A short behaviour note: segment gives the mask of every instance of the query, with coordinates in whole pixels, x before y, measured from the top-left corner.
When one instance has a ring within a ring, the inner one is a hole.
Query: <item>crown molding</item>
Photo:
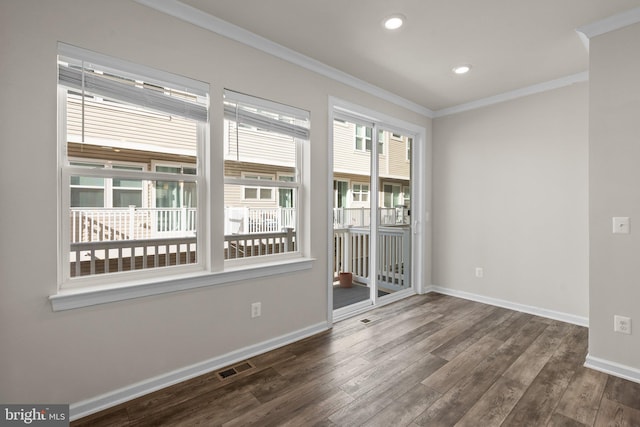
[[[511,91],[470,102],[447,108],[435,111],[434,119],[463,112],[496,104],[535,94],[568,86],[577,83],[588,81],[589,75],[587,71],[578,73],[557,79],[529,86]]]
[[[640,22],[640,8],[636,8],[631,10],[618,14],[609,17],[580,27],[575,30],[579,33],[583,35],[582,39],[587,41],[591,38],[635,24]]]
[[[210,31],[227,38],[254,48],[291,63],[392,103],[429,118],[434,118],[434,111],[360,79],[272,41],[193,7],[176,0],[134,0],[138,3]]]

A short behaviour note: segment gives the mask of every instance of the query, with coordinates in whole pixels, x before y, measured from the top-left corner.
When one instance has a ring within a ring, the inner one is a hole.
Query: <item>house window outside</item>
[[[243,189],[243,196],[244,200],[267,201],[273,200],[273,196],[274,192],[272,188],[268,187],[245,186]],[[273,181],[273,176],[269,175],[255,175],[243,173],[242,175],[244,179],[252,180],[267,181]]]
[[[369,185],[361,183],[354,183],[352,186],[352,198],[354,202],[369,202]]]
[[[304,186],[301,170],[302,151],[309,140],[309,113],[297,108],[227,90],[224,95],[225,137],[224,181],[225,229],[224,252],[226,261],[234,263],[245,263],[258,262],[266,256],[280,257],[298,253],[300,245],[298,229],[299,208],[298,203],[299,193]]]
[[[102,284],[117,284],[142,278],[167,277],[167,267],[178,273],[203,269],[206,250],[197,239],[197,217],[203,217],[203,206],[197,206],[195,195],[204,187],[204,174],[199,161],[204,148],[208,117],[208,85],[189,79],[60,43],[58,53],[58,105],[61,189],[60,236],[61,249],[59,283],[62,289]],[[151,168],[156,158],[194,159],[190,169]],[[172,188],[180,189],[181,193],[174,192],[176,204],[166,207],[157,196],[160,189],[170,193]],[[187,193],[191,193],[190,211],[181,210],[187,206],[182,200]],[[157,226],[161,220],[172,225],[162,228]]]
[[[371,127],[355,124],[355,134],[354,138],[355,142],[355,151],[371,152],[372,142],[373,129]],[[384,155],[384,133],[381,129],[378,132],[377,138],[379,155]]]
[[[280,188],[278,190],[278,201],[279,207],[284,208],[293,208],[294,204],[294,192],[292,189]],[[284,175],[278,174],[278,181],[289,182],[295,182],[295,177],[292,175]]]
[[[383,184],[383,207],[388,208],[394,208],[402,205],[403,201],[401,199],[401,186],[396,184]]]
[[[372,137],[372,128],[367,126],[359,125],[355,125],[355,151],[371,151]]]
[[[111,180],[112,188],[112,203],[113,207],[127,207],[132,206],[143,207],[143,180],[120,178],[116,178]],[[144,166],[113,165],[111,169],[133,171],[144,171]]]

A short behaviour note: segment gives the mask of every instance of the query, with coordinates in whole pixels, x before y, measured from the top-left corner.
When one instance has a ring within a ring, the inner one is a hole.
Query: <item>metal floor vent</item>
[[[371,322],[370,321],[369,319],[362,319],[361,322],[366,324],[367,323]]]
[[[255,366],[249,362],[244,362],[240,364],[229,368],[226,368],[217,372],[218,377],[223,380],[233,376],[239,373],[255,368]]]

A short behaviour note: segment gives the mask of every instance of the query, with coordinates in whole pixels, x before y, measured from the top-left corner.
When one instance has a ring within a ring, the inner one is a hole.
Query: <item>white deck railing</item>
[[[128,208],[70,208],[70,230],[72,243],[101,241],[154,239],[152,238],[193,236],[197,228],[197,219],[196,208],[139,208],[132,206]],[[225,234],[246,234],[279,232],[286,228],[296,228],[295,208],[241,208],[225,208]]]
[[[371,223],[371,214],[369,208],[333,208],[333,222],[334,228],[357,227],[369,227]],[[378,208],[378,217],[380,225],[406,225],[410,223],[409,208],[398,207],[400,208]]]
[[[138,240],[162,237],[182,237],[195,234],[197,221],[196,208],[138,208],[131,206],[127,208],[71,208],[70,215],[71,243],[122,240]]]
[[[225,207],[224,217],[225,219],[225,226],[224,230],[225,234],[243,234],[279,232],[286,228],[296,228],[296,208],[284,208],[280,207],[272,208],[230,207]]]
[[[406,226],[397,226],[393,227],[380,227],[378,231],[377,270],[376,277],[379,285],[389,289],[400,290],[410,287],[410,264],[411,258],[410,247],[410,228]],[[339,271],[351,272],[355,281],[360,283],[369,284],[371,280],[369,269],[370,228],[348,227],[350,228],[334,229],[334,277],[338,277]]]
[[[119,240],[70,243],[70,276],[75,277],[103,273],[127,271],[150,268],[186,264],[191,264],[197,262],[196,237],[180,237],[174,238],[134,240]]]
[[[225,235],[225,259],[234,259],[288,252],[295,250],[295,234],[293,228],[287,228],[279,232]]]
[[[70,243],[70,277],[75,277],[99,274],[197,263],[197,244],[196,237],[187,236],[152,239],[126,240],[109,240],[74,243]],[[224,253],[225,259],[236,259],[295,251],[295,233],[293,229],[287,228],[281,232],[225,235],[224,244]]]

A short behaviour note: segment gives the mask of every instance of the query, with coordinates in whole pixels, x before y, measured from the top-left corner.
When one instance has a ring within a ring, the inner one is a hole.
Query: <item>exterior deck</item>
[[[115,209],[86,209],[72,208],[70,214],[70,276],[74,277],[169,266],[192,264],[198,262],[196,210],[189,208],[139,208],[132,207]],[[296,251],[295,232],[296,219],[294,210],[285,208],[243,208],[225,208],[225,226],[224,253],[225,259],[235,259]],[[379,208],[378,212],[383,226],[379,228],[377,258],[378,271],[376,277],[380,285],[392,290],[400,290],[409,286],[410,260],[410,233],[408,212],[396,209]],[[370,213],[368,209],[334,209],[334,274],[337,278],[339,271],[352,271],[355,281],[365,284],[370,283],[369,260],[369,233]]]

